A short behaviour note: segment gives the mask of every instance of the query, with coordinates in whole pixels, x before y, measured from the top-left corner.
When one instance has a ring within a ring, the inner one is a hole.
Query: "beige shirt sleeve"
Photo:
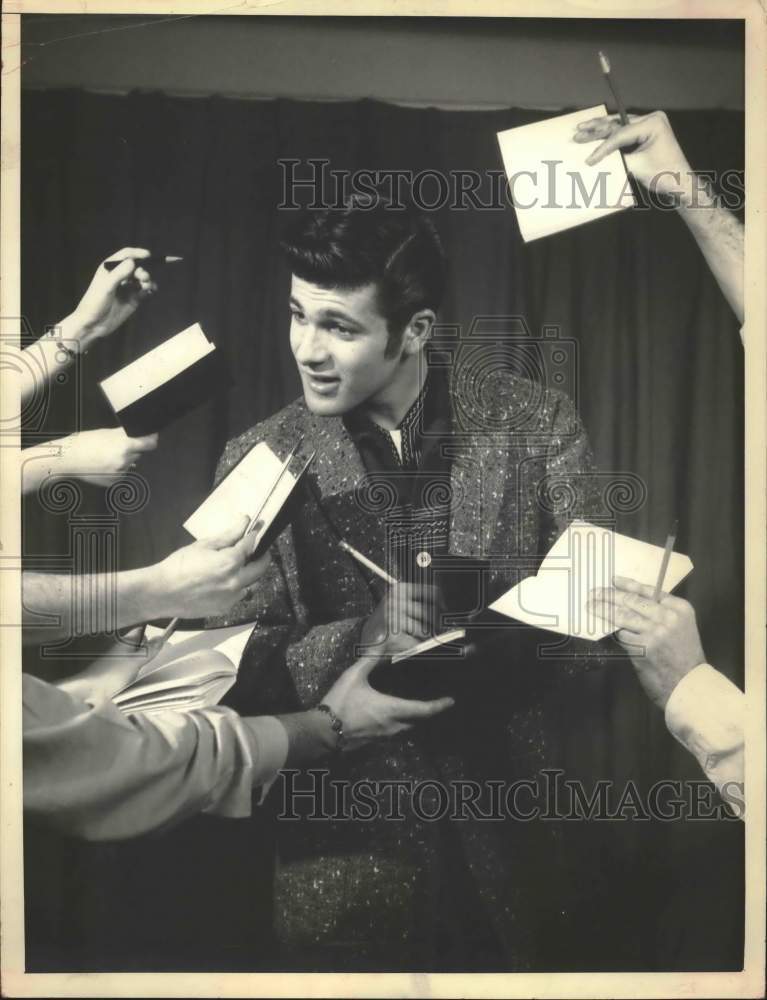
[[[721,673],[708,664],[701,664],[692,670],[676,685],[666,705],[665,716],[667,727],[677,740],[695,756],[707,776],[729,802],[728,786],[740,785],[741,797],[744,778],[744,693]]]
[[[124,715],[107,698],[86,702],[28,674],[23,674],[24,809],[29,815],[39,817],[65,832],[91,839],[120,839],[139,835],[203,811],[233,818],[250,815],[252,788],[273,782],[287,757],[288,739],[284,726],[274,717],[242,718],[230,709],[220,706],[195,711]]]

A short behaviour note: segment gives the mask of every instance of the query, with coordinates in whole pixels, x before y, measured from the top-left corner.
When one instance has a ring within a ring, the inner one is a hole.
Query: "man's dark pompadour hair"
[[[351,199],[343,209],[303,210],[281,243],[292,273],[301,279],[321,287],[351,289],[376,282],[379,312],[386,318],[391,343],[396,342],[413,314],[421,309],[438,310],[443,297],[446,277],[446,260],[440,239],[431,220],[411,207],[393,208],[379,198],[371,208],[368,203]]]

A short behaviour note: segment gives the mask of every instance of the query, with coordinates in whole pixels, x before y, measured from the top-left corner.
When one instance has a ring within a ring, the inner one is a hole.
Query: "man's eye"
[[[340,334],[344,336],[351,336],[354,332],[349,328],[342,326],[338,324],[331,324],[328,328],[331,332]]]
[[[292,319],[298,322],[302,322],[306,319],[302,313],[292,309],[291,308],[290,313]]]

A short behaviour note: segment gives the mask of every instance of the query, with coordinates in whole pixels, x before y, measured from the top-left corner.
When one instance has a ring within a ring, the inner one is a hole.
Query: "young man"
[[[233,703],[240,711],[285,712],[309,705],[366,645],[382,639],[391,653],[444,629],[430,567],[449,557],[492,557],[486,593],[494,597],[534,569],[566,524],[565,517],[592,516],[596,507],[590,445],[568,398],[498,368],[487,373],[485,355],[465,363],[458,352],[451,366],[425,356],[445,285],[445,258],[431,221],[413,212],[352,206],[302,216],[284,247],[292,273],[290,338],[305,396],[228,444],[217,472],[221,477],[260,440],[284,457],[302,435],[301,453],[317,452],[301,507],[274,547],[272,567],[244,601],[218,622],[257,620],[257,627],[245,655]],[[543,695],[558,668],[549,661],[544,671],[514,637],[505,639],[500,657],[487,650],[452,675],[461,690],[451,711],[415,730],[415,736],[333,761],[332,779],[366,783],[375,816],[303,819],[278,823],[279,862],[275,893],[278,936],[286,951],[275,965],[296,970],[523,969],[534,965],[548,906],[541,898],[541,875],[554,861],[551,824],[482,822],[475,814],[487,802],[490,781],[530,780],[547,763]],[[457,781],[486,783],[461,821],[431,821],[404,799],[400,813],[392,783],[440,781],[448,791]],[[339,537],[399,581],[389,587],[367,573],[338,543]],[[325,800],[324,809],[334,814],[338,802]],[[566,511],[557,507],[556,496],[567,497]]]

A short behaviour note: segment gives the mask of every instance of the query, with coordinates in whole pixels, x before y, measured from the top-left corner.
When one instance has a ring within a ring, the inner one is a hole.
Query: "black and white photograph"
[[[447,6],[254,4],[218,11],[197,3],[3,5],[2,506],[0,529],[2,640],[3,996],[173,996],[249,996],[762,996],[764,992],[765,256],[765,14],[757,4],[562,5],[555,15],[520,4]]]

